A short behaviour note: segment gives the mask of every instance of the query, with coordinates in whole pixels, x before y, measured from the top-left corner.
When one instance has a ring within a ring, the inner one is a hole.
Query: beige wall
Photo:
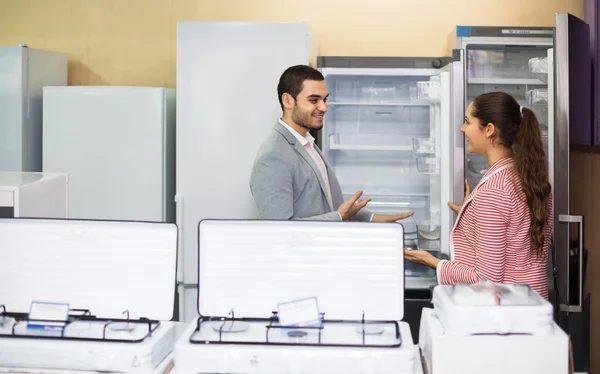
[[[454,28],[456,24],[473,25],[553,26],[555,12],[568,12],[584,18],[584,0],[371,0],[369,6],[365,0],[93,0],[0,0],[0,45],[15,45],[26,42],[30,47],[61,51],[69,54],[69,85],[94,85],[175,86],[176,22],[185,20],[226,21],[307,21],[310,27],[320,55],[436,56],[448,54],[454,45]],[[600,212],[600,194],[592,192],[600,181],[600,154],[578,153],[573,156],[573,214],[586,213],[586,243],[590,251],[591,266],[600,265],[600,232],[592,229],[596,223],[594,212]],[[588,271],[587,288],[600,290],[600,276]],[[600,348],[598,334],[592,333],[592,353]],[[592,318],[592,332],[600,331],[600,319]],[[593,311],[600,310],[599,293],[593,301]],[[593,368],[600,367],[600,357],[592,359]]]
[[[96,84],[121,85],[175,86],[176,22],[182,20],[237,21],[307,21],[318,43],[318,53],[325,55],[437,56],[448,54],[454,43],[450,41],[456,24],[481,25],[510,25],[553,26],[555,12],[569,12],[582,18],[584,14],[584,0],[371,0],[368,7],[367,0],[29,0],[0,0],[0,45],[14,45],[25,42],[31,47],[57,50],[70,54],[69,85],[92,85]]]

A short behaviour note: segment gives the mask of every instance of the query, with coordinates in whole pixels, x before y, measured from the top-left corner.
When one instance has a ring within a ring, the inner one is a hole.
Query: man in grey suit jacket
[[[320,130],[323,125],[323,118],[327,110],[327,88],[322,73],[308,66],[300,65],[290,67],[282,74],[277,88],[279,100],[283,111],[283,116],[275,125],[271,133],[259,149],[250,179],[250,186],[260,219],[276,219],[327,220],[336,221],[345,220],[391,222],[411,216],[412,212],[394,215],[374,214],[364,208],[371,198],[361,199],[362,191],[358,191],[349,199],[344,201],[339,182],[308,130]]]

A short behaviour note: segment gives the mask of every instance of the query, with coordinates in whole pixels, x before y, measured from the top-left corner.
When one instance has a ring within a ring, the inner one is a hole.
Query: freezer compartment
[[[430,97],[429,93],[430,85],[422,82],[429,82],[430,75],[418,76],[386,76],[370,75],[366,76],[354,75],[327,75],[326,81],[330,94],[330,99],[331,103],[342,102],[390,103],[422,98],[420,99],[427,99]]]
[[[375,134],[406,134],[427,136],[429,130],[430,108],[428,102],[425,106],[407,106],[403,105],[385,106],[361,105],[331,105],[325,117],[326,127],[328,134],[337,133],[351,133],[358,134],[362,133]]]
[[[475,78],[484,79],[520,79],[537,80],[537,76],[529,69],[529,61],[535,58],[542,58],[547,56],[547,46],[503,46],[493,45],[489,46],[481,45],[475,46],[467,46],[467,73],[469,79]]]

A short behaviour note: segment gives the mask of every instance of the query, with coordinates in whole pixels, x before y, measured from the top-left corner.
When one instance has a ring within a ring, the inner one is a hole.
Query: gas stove
[[[301,327],[288,327],[278,325],[276,317],[265,319],[240,319],[201,317],[190,325],[176,345],[174,358],[178,373],[324,373],[413,373],[414,348],[408,324],[396,321],[330,320],[324,319],[319,326]]]
[[[403,230],[400,224],[270,221],[206,220],[199,223],[199,317],[191,323],[176,344],[174,351],[174,361],[177,374],[197,373],[266,374],[294,373],[315,374],[360,373],[369,374],[414,373],[415,349],[408,324],[402,321],[404,281],[403,264]],[[290,300],[305,300],[316,299],[319,311],[314,324],[285,325],[280,306]]]
[[[0,306],[0,360],[1,366],[16,367],[25,366],[39,368],[62,368],[74,370],[121,372],[145,372],[157,366],[171,350],[175,337],[175,331],[171,323],[147,319],[108,319],[95,317],[87,310],[70,310],[76,314],[71,314],[60,331],[52,331],[28,328],[29,322],[41,322],[27,318],[27,314],[6,312],[4,306]]]
[[[154,223],[29,219],[7,219],[0,222],[0,284],[11,284],[0,289],[0,317],[0,368],[7,367],[14,371],[47,369],[113,372],[118,373],[153,372],[172,350],[176,338],[174,324],[168,321],[173,313],[173,306],[177,235],[175,225]],[[33,305],[50,304],[65,306],[65,319],[41,318],[33,314]]]

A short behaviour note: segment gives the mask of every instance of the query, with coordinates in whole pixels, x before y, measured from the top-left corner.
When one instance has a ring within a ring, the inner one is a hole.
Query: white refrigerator
[[[249,179],[256,152],[281,115],[276,89],[280,76],[287,67],[309,63],[309,42],[308,27],[306,23],[178,22],[177,27],[177,191],[176,195],[177,221],[180,241],[178,260],[179,315],[181,321],[190,321],[197,315],[198,269],[198,225],[200,220],[208,218],[230,218],[247,219],[258,218],[249,186]]]
[[[452,57],[438,58],[321,56],[318,60],[319,69],[324,75],[330,96],[329,107],[320,136],[320,143],[325,156],[338,178],[345,198],[349,198],[357,189],[362,189],[365,197],[372,199],[367,208],[376,213],[389,214],[414,211],[414,216],[401,221],[404,227],[405,247],[426,249],[439,258],[448,258],[450,233],[457,215],[447,205],[448,201],[462,201],[464,194],[463,172],[464,158],[464,139],[460,131],[464,116],[464,80],[465,60],[463,51],[454,50]],[[429,305],[431,287],[437,284],[435,270],[405,261],[405,311],[403,320],[410,324],[413,340],[417,342],[422,308]]]
[[[67,55],[62,53],[29,48],[25,45],[0,47],[0,171],[42,172],[42,88],[46,86],[67,85]]]
[[[110,87],[70,86],[70,87],[44,87],[44,99],[43,118],[44,122],[43,167],[44,172],[60,172],[69,174],[69,217],[76,219],[98,219],[167,222],[174,222],[175,168],[175,89],[144,87]]]
[[[325,156],[337,175],[345,198],[349,198],[356,190],[362,189],[365,197],[373,198],[367,207],[378,214],[414,211],[414,216],[403,221],[407,246],[430,250],[438,256],[448,255],[449,239],[455,216],[446,203],[461,200],[463,193],[461,178],[463,171],[464,142],[460,129],[464,115],[464,54],[456,49],[451,58],[361,57],[320,56],[318,60],[320,70],[325,77],[330,96],[329,107],[321,134],[322,148]],[[428,289],[436,281],[434,272],[424,267],[406,263],[406,288]]]

